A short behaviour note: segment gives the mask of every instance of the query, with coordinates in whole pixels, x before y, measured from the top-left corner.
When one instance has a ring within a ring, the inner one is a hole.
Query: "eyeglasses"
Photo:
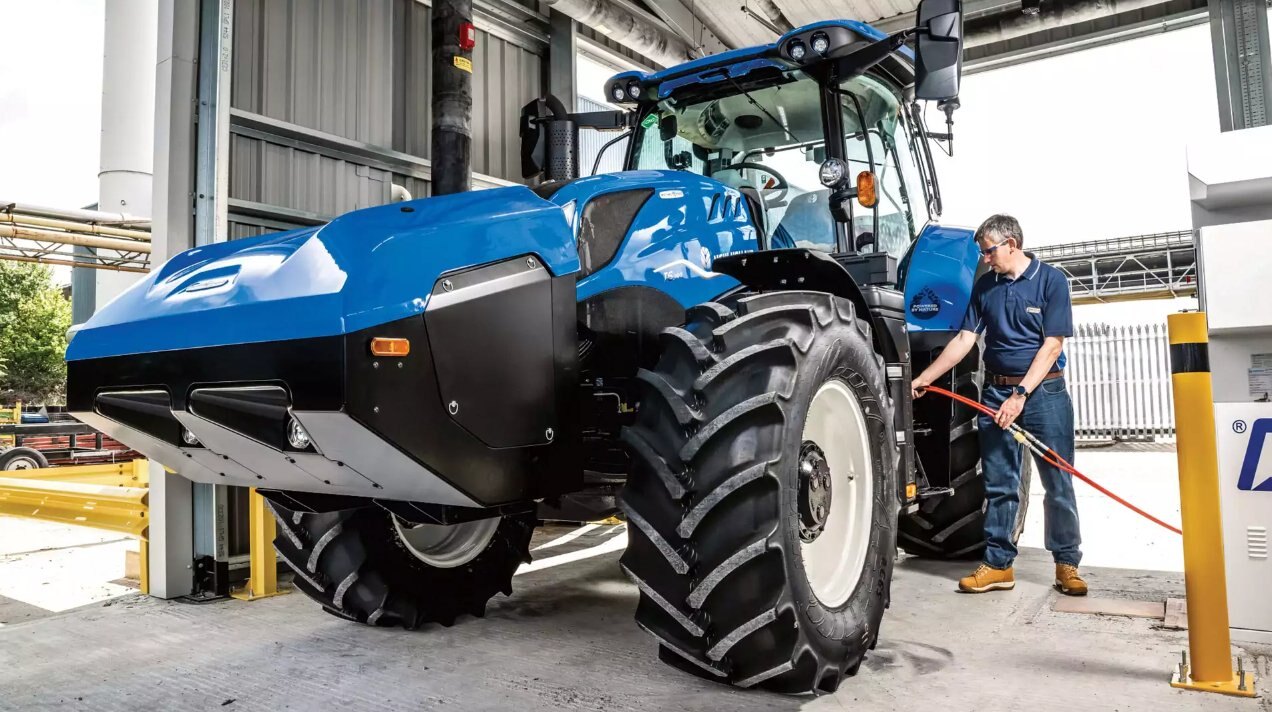
[[[989,248],[980,250],[981,256],[988,257],[994,253],[1000,247],[1007,243],[1011,238],[1007,238],[989,247]]]

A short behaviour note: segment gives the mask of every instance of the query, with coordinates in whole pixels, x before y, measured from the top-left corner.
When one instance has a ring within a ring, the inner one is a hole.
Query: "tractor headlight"
[[[612,87],[611,94],[615,101],[623,101],[625,98],[625,93],[623,87],[617,84]]]
[[[198,438],[193,432],[186,428],[182,428],[182,439],[185,444],[192,446],[197,446],[201,444]]]
[[[821,164],[819,171],[819,180],[825,187],[834,188],[840,185],[844,180],[847,174],[847,165],[843,160],[836,158],[829,158]]]
[[[291,418],[288,423],[287,432],[288,443],[294,448],[298,450],[303,450],[308,448],[311,443],[310,437],[301,425],[295,418]]]
[[[818,32],[813,35],[811,39],[811,46],[813,50],[819,54],[825,54],[828,50],[830,45],[828,35],[822,32]]]
[[[639,83],[635,82],[632,82],[627,85],[627,93],[630,98],[634,100],[639,99],[641,95],[642,89]]]
[[[803,42],[798,40],[793,40],[788,46],[788,52],[791,58],[797,61],[802,61],[806,55],[807,49]]]

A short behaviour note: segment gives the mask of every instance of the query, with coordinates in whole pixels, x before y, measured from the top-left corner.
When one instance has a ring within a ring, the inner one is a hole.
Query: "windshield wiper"
[[[717,72],[703,74],[704,79],[709,74],[714,74],[718,73],[728,81],[730,85],[743,95],[756,108],[760,111],[775,124],[784,131],[784,133],[797,143],[802,142],[786,126],[779,121],[764,107],[759,103],[729,75],[727,69],[722,69]]]

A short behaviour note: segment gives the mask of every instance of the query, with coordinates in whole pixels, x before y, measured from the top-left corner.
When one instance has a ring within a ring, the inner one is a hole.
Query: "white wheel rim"
[[[21,470],[38,469],[37,463],[31,458],[23,456],[20,456],[10,461],[6,466],[5,469],[9,471]]]
[[[823,453],[831,475],[831,503],[819,535],[811,542],[800,541],[804,569],[812,591],[824,606],[835,609],[847,601],[859,583],[871,541],[873,505],[873,476],[865,415],[856,396],[846,384],[834,378],[823,384],[812,399],[805,425],[802,441],[814,443]]]
[[[424,563],[437,568],[454,568],[468,563],[485,550],[498,528],[501,518],[495,517],[451,525],[411,524],[402,521],[394,514],[392,518],[399,539],[409,552]]]

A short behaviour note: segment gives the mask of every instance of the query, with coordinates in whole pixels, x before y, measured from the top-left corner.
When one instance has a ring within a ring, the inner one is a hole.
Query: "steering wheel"
[[[783,207],[787,205],[786,199],[789,185],[785,177],[770,167],[763,164],[752,162],[740,162],[719,167],[713,171],[712,175],[727,170],[739,170],[749,169],[761,171],[771,176],[775,182],[770,186],[762,186],[760,190],[771,191],[781,191],[775,195],[762,195],[763,206],[766,211],[772,209]]]
[[[775,179],[776,183],[763,189],[781,190],[786,191],[789,187],[787,180],[779,173],[770,167],[763,164],[751,162],[740,162],[719,167],[714,170],[712,174],[713,175],[722,171],[751,169],[765,172]]]

